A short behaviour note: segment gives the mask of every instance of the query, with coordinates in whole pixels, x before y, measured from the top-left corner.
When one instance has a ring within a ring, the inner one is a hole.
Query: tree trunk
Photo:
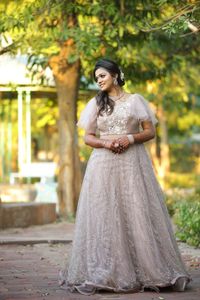
[[[170,170],[170,164],[169,149],[168,132],[166,118],[164,111],[162,106],[160,106],[159,111],[159,118],[161,134],[160,139],[160,149],[161,163],[162,169],[163,175],[162,173],[163,179],[166,175]]]
[[[73,63],[68,63],[69,56],[73,53],[74,49],[73,40],[69,40],[61,46],[61,50],[59,54],[51,58],[50,64],[54,77],[57,89],[59,110],[59,118],[58,122],[59,134],[59,163],[58,186],[59,208],[60,215],[66,217],[74,216],[76,207],[77,200],[80,188],[80,169],[78,153],[78,149],[76,127],[76,102],[78,93],[80,70],[80,64],[79,60]]]
[[[155,169],[160,179],[161,186],[164,187],[165,178],[167,174],[170,170],[170,160],[169,149],[168,134],[166,118],[162,105],[161,104],[158,108],[158,113],[157,113],[159,121],[160,133],[160,139],[156,138],[155,142],[150,145],[150,151]]]

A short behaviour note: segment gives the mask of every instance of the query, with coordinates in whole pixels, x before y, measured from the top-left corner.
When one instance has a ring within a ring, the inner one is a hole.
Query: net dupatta
[[[144,97],[139,94],[134,94],[134,99],[132,103],[132,109],[133,113],[138,120],[139,122],[146,121],[150,121],[154,124],[152,125],[156,125],[158,122],[157,117],[156,119],[155,114],[151,108],[147,100],[143,98]]]
[[[96,99],[94,98],[92,98],[87,104],[83,111],[82,111],[79,119],[76,125],[81,128],[85,129],[86,132],[93,133],[95,134],[97,129],[97,110]]]

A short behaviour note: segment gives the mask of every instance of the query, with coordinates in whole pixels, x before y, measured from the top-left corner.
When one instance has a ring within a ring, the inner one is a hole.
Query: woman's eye
[[[95,81],[97,82],[99,78],[103,78],[107,75],[103,74],[101,74],[97,77],[95,77]]]

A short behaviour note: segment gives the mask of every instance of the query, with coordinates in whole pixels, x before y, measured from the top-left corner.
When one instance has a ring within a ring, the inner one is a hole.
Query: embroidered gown
[[[83,181],[76,216],[75,231],[72,250],[69,262],[60,274],[60,284],[63,288],[89,295],[101,289],[108,290],[115,292],[140,291],[147,287],[156,288],[168,286],[173,286],[174,290],[183,291],[190,279],[181,258],[173,233],[171,223],[164,201],[163,194],[155,176],[150,159],[143,144],[134,144],[121,154],[114,154],[110,150],[102,148],[95,148],[90,156]],[[110,115],[97,116],[97,107],[95,98],[91,99],[82,113],[78,125],[95,133],[98,129],[101,138],[106,138],[139,132],[140,123],[146,119],[156,123],[155,117],[146,100],[140,94],[129,94],[124,101],[115,101],[114,112]]]

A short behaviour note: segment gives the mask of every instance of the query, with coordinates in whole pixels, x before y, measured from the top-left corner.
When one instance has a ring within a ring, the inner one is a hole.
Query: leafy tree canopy
[[[199,60],[199,35],[190,30],[188,26],[188,21],[198,28],[200,1],[168,1],[164,0],[150,1],[126,1],[78,0],[74,1],[64,0],[21,0],[13,1],[1,1],[0,8],[0,19],[1,39],[12,38],[11,46],[7,46],[2,52],[11,49],[16,50],[20,45],[21,51],[30,54],[30,66],[39,64],[44,67],[48,65],[50,57],[59,53],[62,44],[66,43],[76,45],[68,58],[69,64],[81,58],[83,72],[86,77],[90,78],[91,72],[95,60],[103,55],[120,61],[129,77],[136,81],[146,80],[161,77],[181,64],[183,56],[187,56],[190,61],[196,64]],[[178,38],[184,31],[186,34]],[[188,31],[193,34],[187,35]]]
[[[176,111],[185,115],[189,109],[194,108],[192,95],[198,94],[199,62],[200,38],[197,30],[191,30],[189,24],[193,24],[199,31],[200,1],[169,1],[165,0],[149,1],[126,1],[78,0],[74,1],[64,0],[21,0],[11,1],[1,1],[0,8],[0,17],[1,39],[9,41],[11,37],[11,45],[2,50],[15,51],[20,47],[21,51],[29,54],[29,67],[34,74],[40,72],[42,79],[41,65],[44,69],[49,63],[51,57],[58,54],[62,45],[66,43],[73,45],[73,50],[68,57],[69,64],[81,59],[82,73],[87,79],[86,84],[91,81],[94,62],[100,57],[105,56],[113,58],[120,62],[125,71],[129,88],[133,83],[138,85],[148,80],[152,86],[152,79],[155,87],[152,91],[152,97],[157,100],[157,105],[161,100],[163,106],[169,113]],[[196,115],[192,117],[188,115],[179,122],[180,130],[188,128],[193,122],[198,123]],[[161,99],[153,95],[162,95]],[[168,87],[173,85],[173,90]]]

